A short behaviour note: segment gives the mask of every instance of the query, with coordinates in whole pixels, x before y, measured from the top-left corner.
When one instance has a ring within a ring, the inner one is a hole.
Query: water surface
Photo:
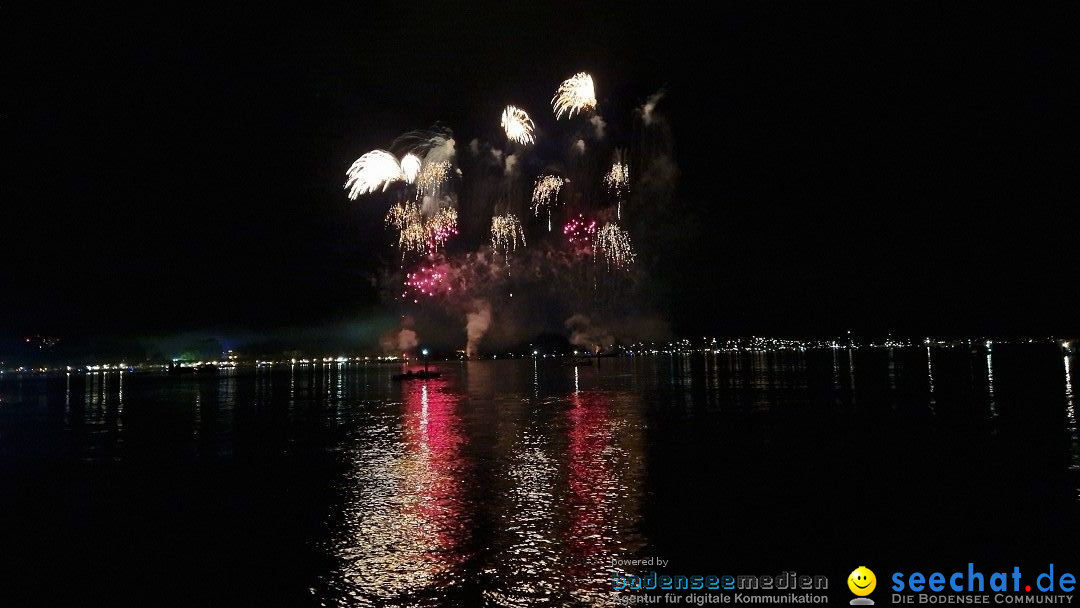
[[[232,370],[186,377],[120,372],[0,378],[0,559],[8,581],[0,591],[0,604],[379,605],[609,605],[609,559],[660,556],[674,573],[772,573],[788,570],[841,577],[860,563],[888,564],[889,570],[951,568],[969,561],[1001,565],[1075,562],[1080,534],[1080,442],[1076,428],[1075,362],[1055,347],[973,347],[719,353],[608,359],[595,366],[569,366],[551,358],[440,363],[442,379],[393,383],[393,367],[347,363]]]

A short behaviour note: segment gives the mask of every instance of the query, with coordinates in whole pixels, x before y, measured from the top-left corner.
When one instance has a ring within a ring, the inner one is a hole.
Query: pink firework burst
[[[414,303],[418,302],[421,297],[432,297],[445,292],[450,292],[453,288],[446,284],[447,274],[438,266],[422,266],[416,270],[406,274],[402,299],[413,299]]]
[[[570,243],[577,245],[586,245],[591,247],[592,241],[597,229],[597,225],[595,220],[588,220],[581,214],[577,214],[566,223],[563,228],[563,232]]]

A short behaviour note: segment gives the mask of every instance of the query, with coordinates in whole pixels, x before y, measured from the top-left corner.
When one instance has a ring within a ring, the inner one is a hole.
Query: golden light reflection
[[[360,431],[350,456],[353,468],[344,488],[348,494],[340,532],[334,540],[334,553],[340,565],[331,584],[341,593],[361,602],[418,604],[416,591],[460,584],[453,577],[468,554],[462,547],[468,532],[461,481],[466,475],[466,463],[460,452],[464,441],[460,426],[457,397],[447,391],[444,379],[402,385],[403,410],[400,419],[392,412],[378,417],[377,423]]]
[[[1071,445],[1069,469],[1075,471],[1080,469],[1080,430],[1078,430],[1077,416],[1072,372],[1073,356],[1067,353],[1064,357],[1065,391],[1065,402],[1066,426]],[[1077,498],[1080,499],[1080,488],[1077,488]]]
[[[500,530],[504,530],[493,543],[499,568],[492,586],[483,593],[489,603],[501,606],[528,606],[540,603],[553,604],[567,584],[565,553],[559,550],[557,520],[562,501],[557,494],[559,464],[551,446],[551,437],[541,427],[522,430],[511,446],[506,480],[509,484],[505,508],[501,508],[496,515]]]
[[[576,602],[592,605],[611,605],[615,595],[611,589],[610,557],[623,555],[635,555],[645,543],[635,527],[640,519],[638,489],[643,482],[644,472],[641,435],[642,423],[636,410],[612,411],[616,405],[609,394],[598,392],[577,392],[571,396],[572,407],[566,413],[568,424],[568,462],[570,523],[567,545],[571,558],[572,596]]]
[[[501,416],[499,436],[508,441],[506,459],[509,464],[504,480],[508,485],[506,502],[497,508],[499,529],[506,530],[493,540],[494,561],[500,565],[484,595],[488,603],[501,606],[560,605],[611,605],[615,594],[610,585],[610,558],[636,554],[645,543],[637,528],[640,517],[640,492],[644,471],[640,415],[632,404],[615,412],[616,402],[608,392],[574,392],[562,399],[539,403],[532,412],[515,408]],[[556,413],[544,406],[557,404],[570,406]]]
[[[936,402],[935,389],[932,354],[929,345],[926,346],[927,366],[928,387],[929,393],[929,410],[932,415],[936,415]]]

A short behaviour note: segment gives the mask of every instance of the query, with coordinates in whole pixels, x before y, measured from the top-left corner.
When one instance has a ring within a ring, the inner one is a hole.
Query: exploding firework
[[[398,245],[404,255],[408,250],[419,253],[428,252],[433,253],[445,245],[448,240],[457,234],[458,213],[452,206],[441,207],[429,218],[425,218],[418,202],[410,201],[397,203],[390,208],[385,219],[385,224],[399,231]]]
[[[610,170],[604,178],[604,181],[608,188],[618,193],[624,193],[628,190],[629,184],[629,168],[627,164],[619,162],[615,162],[612,166]]]
[[[395,139],[391,146],[392,150],[411,153],[428,161],[451,160],[455,154],[455,141],[451,130],[436,124],[431,129],[411,131],[404,134]]]
[[[595,220],[586,220],[583,215],[579,214],[571,219],[563,226],[563,233],[571,244],[580,245],[591,245],[594,236],[596,232],[596,224]]]
[[[458,212],[451,206],[441,207],[426,223],[427,233],[427,244],[429,251],[433,253],[445,245],[449,239],[458,234]]]
[[[385,191],[389,184],[404,178],[401,167],[395,157],[388,152],[381,150],[374,150],[363,155],[353,163],[347,172],[348,179],[344,187],[349,193],[348,197],[354,201],[359,195],[373,192],[378,189]]]
[[[411,184],[415,182],[421,168],[421,159],[413,153],[407,153],[402,159],[400,165],[404,179],[407,183]]]
[[[526,246],[524,231],[521,223],[515,215],[511,214],[493,216],[491,224],[491,246],[494,253],[502,252],[507,259],[511,251],[516,250],[520,240],[520,246]]]
[[[427,248],[427,232],[423,222],[410,219],[401,230],[399,234],[399,246],[404,257],[405,252],[410,251],[421,253]]]
[[[449,179],[451,163],[445,160],[443,161],[425,162],[417,177],[417,196],[433,195],[437,194],[442,185]]]
[[[594,244],[594,252],[605,261],[608,268],[626,269],[634,262],[635,256],[628,233],[612,222],[605,225],[597,231]]]
[[[386,225],[395,228],[399,233],[398,245],[402,252],[403,257],[407,251],[422,252],[428,247],[428,236],[424,221],[418,204],[412,201],[407,201],[403,203],[397,203],[391,207],[385,219]]]
[[[610,170],[604,177],[604,182],[608,189],[612,192],[616,199],[617,205],[617,218],[621,220],[621,204],[629,190],[629,165],[617,158]]]
[[[501,121],[501,125],[504,129],[509,139],[521,144],[530,144],[534,142],[534,123],[525,111],[511,105],[506,107],[502,114]]]
[[[537,178],[532,197],[532,207],[534,215],[538,216],[542,210],[546,210],[548,218],[548,227],[549,233],[552,229],[552,209],[558,202],[559,193],[563,185],[567,180],[554,175],[545,175]]]
[[[436,266],[422,266],[414,272],[407,273],[404,283],[404,289],[402,293],[402,298],[413,297],[413,302],[417,304],[419,296],[432,297],[444,292],[452,292],[452,287],[446,285],[447,274]]]
[[[392,226],[397,229],[401,229],[414,218],[420,218],[420,209],[418,204],[412,201],[406,201],[397,203],[391,206],[385,218],[385,225]]]
[[[553,108],[557,119],[561,119],[564,112],[569,117],[586,109],[595,109],[597,101],[595,95],[592,77],[588,73],[581,72],[565,80],[558,88],[552,100]]]

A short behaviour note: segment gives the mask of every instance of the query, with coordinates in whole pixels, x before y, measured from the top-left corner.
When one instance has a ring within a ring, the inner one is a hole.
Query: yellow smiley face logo
[[[873,572],[864,566],[860,566],[851,573],[847,581],[849,588],[854,595],[861,596],[866,596],[873,592],[876,586],[876,577]]]

